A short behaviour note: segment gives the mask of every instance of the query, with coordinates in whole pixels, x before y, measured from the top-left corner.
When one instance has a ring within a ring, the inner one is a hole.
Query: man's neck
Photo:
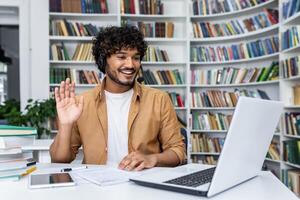
[[[105,90],[112,93],[123,93],[131,89],[133,87],[131,86],[124,86],[117,83],[112,80],[108,77],[106,77],[105,84]]]

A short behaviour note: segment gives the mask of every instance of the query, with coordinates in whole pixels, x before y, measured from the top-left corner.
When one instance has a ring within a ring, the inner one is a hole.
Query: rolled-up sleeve
[[[180,132],[180,126],[172,103],[168,95],[169,94],[164,93],[162,100],[161,109],[161,122],[160,129],[159,138],[161,145],[162,150],[164,151],[169,149],[175,152],[179,159],[181,165],[186,159],[186,155],[184,139]]]

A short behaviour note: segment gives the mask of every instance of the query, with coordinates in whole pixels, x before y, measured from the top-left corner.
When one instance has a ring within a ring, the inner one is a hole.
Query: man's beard
[[[133,86],[133,85],[138,74],[137,72],[134,77],[131,81],[128,81],[124,82],[118,79],[117,76],[110,71],[110,67],[108,66],[107,65],[106,73],[109,78],[116,83],[123,86]],[[125,69],[127,68],[125,68],[123,69],[118,69],[119,72]]]

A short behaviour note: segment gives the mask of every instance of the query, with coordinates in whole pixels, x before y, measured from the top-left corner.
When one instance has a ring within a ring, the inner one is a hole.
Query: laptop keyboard
[[[180,177],[164,182],[165,183],[178,185],[185,186],[193,187],[197,187],[204,184],[211,182],[215,169],[215,167],[200,171],[190,174]]]

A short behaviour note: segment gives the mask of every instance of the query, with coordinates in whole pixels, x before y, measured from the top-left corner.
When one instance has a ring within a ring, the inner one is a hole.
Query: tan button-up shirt
[[[164,92],[141,85],[137,81],[134,85],[134,92],[130,107],[128,119],[128,152],[139,151],[146,154],[160,153],[165,150],[169,149],[175,152],[182,164],[186,157],[185,146],[183,139],[180,133],[180,127],[171,101],[168,95]],[[82,114],[73,127],[71,138],[72,160],[75,159],[78,150],[82,145],[84,154],[83,163],[92,164],[105,164],[107,160],[107,141],[108,137],[107,110],[104,89],[105,80],[102,84],[82,94],[84,97],[84,106]]]

